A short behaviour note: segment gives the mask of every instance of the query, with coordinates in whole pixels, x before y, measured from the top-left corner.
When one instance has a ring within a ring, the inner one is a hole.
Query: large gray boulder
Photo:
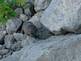
[[[52,32],[57,33],[61,31],[61,29],[64,30],[71,32],[81,32],[80,30],[81,20],[81,16],[80,18],[81,14],[81,0],[76,0],[78,1],[72,0],[52,0],[49,6],[44,12],[41,18],[40,22],[45,26]]]
[[[57,36],[59,37],[55,36],[57,37],[52,37],[46,40],[43,40],[43,42],[34,44],[33,47],[30,48],[25,50],[23,56],[22,55],[20,61],[23,61],[21,60],[26,61],[80,61],[81,59],[80,57],[81,55],[80,53],[81,51],[80,47],[81,49],[80,41],[81,43],[80,39],[81,41],[81,35],[69,35],[65,36]]]
[[[41,26],[40,19],[43,13],[43,11],[39,12],[37,12],[29,21],[33,23],[37,28],[41,28]]]
[[[20,27],[22,24],[22,20],[18,19],[19,18],[16,18],[8,20],[8,22],[6,24],[6,29],[7,33],[10,33],[8,34],[12,33],[17,32]]]
[[[27,46],[25,45],[23,49],[18,52],[16,52],[10,56],[7,57],[7,58],[0,60],[1,61],[81,61],[81,34],[79,35],[72,35],[70,34],[65,36],[63,35],[60,36],[56,37],[58,36],[53,36],[45,40],[39,40],[39,41],[28,46],[27,44]]]
[[[34,3],[35,9],[37,12],[40,11],[44,10],[48,7],[50,2],[52,1],[50,0],[35,0]]]

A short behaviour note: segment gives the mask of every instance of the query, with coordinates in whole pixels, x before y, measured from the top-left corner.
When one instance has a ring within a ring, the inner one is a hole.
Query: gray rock
[[[27,36],[27,38],[21,42],[21,45],[24,47],[32,44],[33,43],[37,42],[37,40],[36,39],[29,36]]]
[[[20,19],[16,18],[8,20],[8,23],[7,21],[6,27],[7,33],[12,33],[17,32],[21,25],[22,25],[22,21]]]
[[[18,51],[22,48],[21,41],[20,41],[16,42],[16,43],[12,45],[11,49],[14,51]]]
[[[7,53],[7,54],[1,56],[1,59],[4,59],[12,54],[13,51],[10,51],[10,49]]]
[[[20,40],[19,37],[18,38],[16,38],[17,35],[7,35],[7,36],[5,36],[5,45],[4,46],[8,49],[12,50],[12,51],[17,51],[20,50],[23,47],[21,46],[21,39],[23,39],[21,38]],[[15,36],[15,37],[14,36]],[[15,39],[16,38],[16,39]],[[24,40],[24,39],[23,40]]]
[[[0,31],[5,31],[6,28],[5,25],[0,25]]]
[[[78,32],[78,30],[81,32],[78,28],[80,28],[81,22],[80,16],[81,14],[81,9],[80,11],[81,7],[81,2],[80,4],[81,0],[73,1],[75,0],[69,0],[71,1],[67,0],[69,1],[61,0],[55,0],[57,1],[53,0],[52,0],[49,6],[44,12],[40,20],[40,22],[52,32],[54,33],[58,33],[61,32],[61,28],[62,29],[66,31],[73,32]]]
[[[37,12],[40,11],[44,10],[48,7],[50,2],[52,1],[50,0],[35,0],[34,5],[35,8],[34,8]]]
[[[5,47],[10,49],[16,41],[15,40],[13,35],[6,35],[4,39],[5,43]]]
[[[80,55],[81,51],[81,33],[80,35],[76,35],[72,34],[74,35],[69,34],[69,35],[53,36],[45,40],[41,40],[38,42],[32,44],[28,46],[29,45],[26,46],[18,52],[16,52],[10,56],[4,59],[0,60],[1,61],[81,61],[81,53]]]
[[[4,38],[6,34],[6,31],[0,31],[0,44],[4,44]]]
[[[7,49],[4,49],[0,50],[0,55],[5,55],[10,51]]]
[[[16,8],[15,11],[17,15],[23,14],[23,12],[22,8]]]
[[[21,60],[26,61],[80,61],[81,60],[80,56],[81,56],[80,52],[81,48],[80,50],[81,46],[80,44],[81,40],[81,35],[69,35],[65,36],[57,36],[59,37],[55,36],[57,37],[52,37],[46,40],[43,40],[42,44],[41,42],[33,45],[31,48],[24,50],[24,54],[23,55],[19,61],[23,61]]]
[[[20,14],[19,18],[24,21],[26,21],[30,18],[24,14]]]
[[[0,50],[4,49],[4,45],[0,45]]]
[[[29,16],[28,17],[29,19],[32,15],[32,13],[30,9],[31,8],[31,4],[29,3],[24,6],[24,11],[25,15]]]
[[[23,51],[17,51],[19,52],[15,52],[11,55],[10,55],[7,57],[1,60],[0,61],[19,61],[20,56],[21,58],[22,52]]]
[[[24,41],[22,40],[26,39],[26,35],[25,35],[21,33],[14,33],[13,35],[17,42],[18,41]]]
[[[37,12],[29,21],[33,23],[37,28],[40,28],[41,26],[40,19],[43,13],[43,11],[39,12]]]
[[[31,16],[31,12],[29,8],[27,8],[25,9],[25,13],[27,16]]]

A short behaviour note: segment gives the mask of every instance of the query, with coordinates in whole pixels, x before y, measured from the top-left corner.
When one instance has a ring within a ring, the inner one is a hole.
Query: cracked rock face
[[[21,60],[26,61],[60,61],[58,60],[63,61],[80,61],[81,60],[80,56],[81,56],[80,52],[81,50],[81,34],[79,35],[73,35],[75,34],[71,35],[61,36],[56,37],[58,36],[53,36],[45,40],[39,40],[42,42],[37,42],[28,46],[26,46],[21,50],[18,52],[16,52],[12,55],[0,61],[10,61],[12,58],[12,61],[16,61],[14,60],[19,61],[23,61]]]
[[[43,10],[45,10],[49,5],[51,0],[35,0],[34,4],[35,8],[35,9],[37,12]]]
[[[69,1],[65,0],[52,0],[49,6],[44,12],[40,21],[43,25],[47,27],[51,32],[55,33],[56,32],[60,32],[61,30],[62,29],[66,31],[73,32],[78,32],[79,28],[80,30],[81,20],[81,16],[80,18],[81,14],[81,2],[80,4],[81,0],[76,0],[78,1],[72,0],[67,0]]]
[[[22,24],[22,20],[21,20],[17,18],[13,18],[15,19],[8,20],[7,24],[6,25],[6,29],[7,33],[10,33],[8,34],[12,33],[17,32],[21,25]]]

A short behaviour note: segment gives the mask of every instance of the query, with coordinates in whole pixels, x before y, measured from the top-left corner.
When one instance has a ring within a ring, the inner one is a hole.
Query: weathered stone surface
[[[60,36],[56,37],[58,36],[53,36],[45,40],[39,40],[39,42],[34,43],[28,46],[28,45],[23,48],[23,49],[18,52],[16,52],[10,56],[2,60],[0,60],[1,61],[80,61],[81,59],[81,53],[80,55],[81,49],[81,34],[79,35],[73,35],[75,34],[72,35],[70,34],[65,36],[63,35]]]
[[[22,21],[20,19],[16,18],[8,20],[8,23],[7,21],[6,27],[7,33],[12,33],[17,32],[21,25],[22,25]]]
[[[20,60],[20,61],[24,60],[22,61],[45,61],[43,60],[52,61],[60,61],[58,60],[63,61],[75,61],[73,60],[78,61],[80,61],[81,60],[80,56],[81,56],[80,52],[81,48],[80,50],[81,46],[80,44],[81,40],[80,42],[81,38],[81,35],[69,35],[65,36],[58,36],[57,38],[57,36],[49,38],[50,39],[44,40],[43,40],[42,44],[41,42],[34,45],[33,44],[33,48],[32,46],[31,48],[26,50],[25,52],[24,50],[24,53]],[[28,58],[23,58],[26,57]]]
[[[32,4],[31,3],[27,3],[24,7],[24,14],[28,16],[29,19],[31,17],[33,13],[31,12],[32,8],[31,10],[32,6]]]
[[[28,16],[27,16],[24,14],[20,14],[19,18],[24,21],[27,21],[29,19]]]
[[[37,42],[39,40],[36,40],[36,39],[29,36],[27,36],[27,38],[21,42],[21,45],[24,47],[32,44],[33,43]]]
[[[51,0],[35,0],[34,2],[35,10],[38,11],[36,12],[41,11],[47,8]]]
[[[6,48],[11,48],[15,42],[14,36],[12,35],[6,35],[4,39],[4,43]]]
[[[7,49],[4,49],[0,50],[0,55],[5,55],[10,51]]]
[[[16,8],[15,11],[17,15],[23,14],[23,9],[21,8]]]
[[[13,35],[17,42],[18,41],[24,41],[22,40],[26,39],[26,35],[25,35],[21,33],[14,33]]]
[[[43,13],[41,20],[39,21],[51,31],[55,33],[56,31],[57,33],[61,31],[61,29],[66,30],[64,31],[74,32],[78,32],[78,30],[81,32],[79,29],[81,24],[81,16],[80,18],[81,14],[81,0],[76,0],[78,1],[72,0],[67,0],[69,1],[65,0],[52,0],[49,6],[44,12],[44,15]]]
[[[22,48],[21,41],[17,41],[19,42],[14,43],[11,48],[13,51],[18,51]]]
[[[14,34],[14,35],[6,35],[4,40],[5,40],[5,44],[4,45],[8,49],[13,51],[17,51],[20,50],[22,48],[21,41],[22,41],[22,39],[24,37],[20,38],[20,36],[18,36],[18,34]],[[25,40],[23,39],[23,40]],[[20,35],[20,34],[19,35]],[[21,35],[22,36],[22,35]],[[15,37],[14,37],[15,36]],[[16,37],[17,37],[17,38]]]
[[[0,25],[0,31],[5,31],[6,28],[5,25]]]
[[[0,44],[4,44],[4,38],[6,34],[6,31],[0,31]]]
[[[41,26],[40,19],[43,13],[43,11],[36,13],[29,21],[33,23],[37,28],[40,28]]]
[[[23,51],[20,51],[13,53],[13,55],[8,56],[8,57],[1,60],[0,61],[19,61],[20,56],[21,58],[22,52]]]

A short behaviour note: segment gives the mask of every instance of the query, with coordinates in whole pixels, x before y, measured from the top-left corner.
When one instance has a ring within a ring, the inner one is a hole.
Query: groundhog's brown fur
[[[32,23],[28,21],[25,21],[23,24],[22,31],[26,34],[33,37],[36,37],[36,32],[38,31],[35,25]]]

